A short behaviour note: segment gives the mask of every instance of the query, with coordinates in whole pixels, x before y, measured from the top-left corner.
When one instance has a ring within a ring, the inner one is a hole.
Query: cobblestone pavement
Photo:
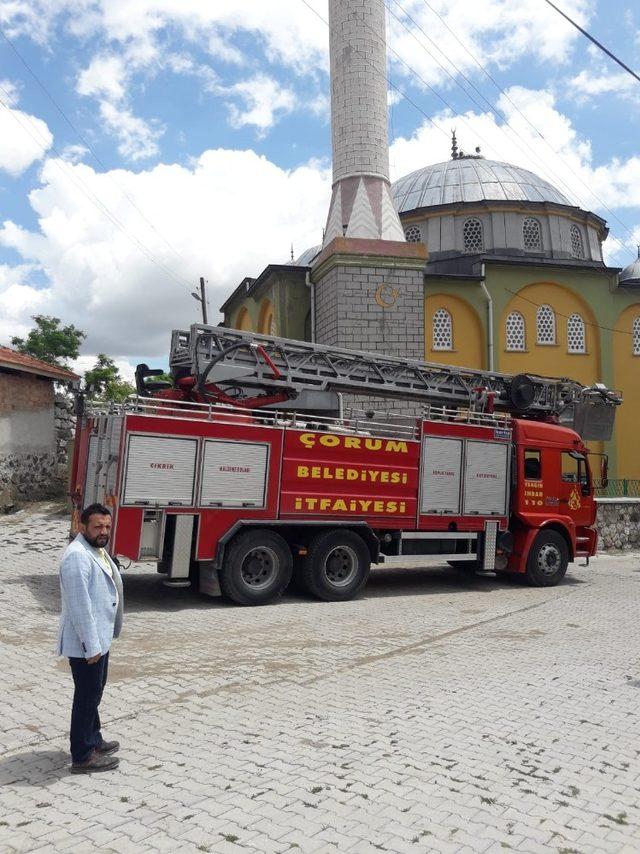
[[[638,615],[640,556],[601,556],[588,568],[574,566],[562,587],[546,590],[457,574],[453,569],[420,565],[375,571],[364,597],[345,604],[315,603],[293,595],[272,608],[244,609],[201,598],[190,590],[168,591],[148,567],[125,574],[127,610],[124,635],[113,647],[110,679],[103,703],[105,736],[122,740],[120,770],[81,778],[68,774],[67,731],[72,690],[68,665],[53,655],[59,604],[57,569],[68,521],[51,506],[39,505],[0,520],[0,851],[5,852],[280,852],[505,852],[640,852],[640,683]]]

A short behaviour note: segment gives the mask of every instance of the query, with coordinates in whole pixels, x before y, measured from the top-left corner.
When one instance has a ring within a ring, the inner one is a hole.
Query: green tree
[[[101,353],[97,357],[95,365],[84,374],[85,384],[89,392],[89,398],[93,400],[121,401],[135,392],[135,387],[123,379],[113,359],[105,354]]]
[[[78,329],[72,324],[61,327],[59,318],[42,315],[37,315],[32,318],[36,325],[29,333],[25,339],[15,336],[11,340],[12,345],[19,351],[61,368],[68,368],[67,360],[78,358],[80,345],[86,337],[85,333]]]

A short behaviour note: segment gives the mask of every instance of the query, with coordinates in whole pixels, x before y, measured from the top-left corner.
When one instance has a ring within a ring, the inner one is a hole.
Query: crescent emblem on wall
[[[399,296],[400,291],[388,284],[382,283],[377,289],[375,293],[375,300],[378,305],[383,308],[388,308],[394,306]]]

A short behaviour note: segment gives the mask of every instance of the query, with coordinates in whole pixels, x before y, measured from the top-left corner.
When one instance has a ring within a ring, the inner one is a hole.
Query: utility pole
[[[206,289],[205,281],[204,277],[200,277],[200,294],[193,292],[191,294],[196,300],[200,302],[202,307],[203,323],[208,326],[208,314],[207,310]]]

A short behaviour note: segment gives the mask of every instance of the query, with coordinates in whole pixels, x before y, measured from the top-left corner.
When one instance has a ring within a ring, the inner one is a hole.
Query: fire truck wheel
[[[313,595],[325,601],[345,601],[354,597],[367,581],[370,573],[370,556],[368,548],[360,536],[348,530],[334,530],[320,533],[309,543],[307,555],[300,568],[299,579],[306,590]]]
[[[562,580],[567,570],[568,562],[568,548],[564,537],[555,530],[543,530],[538,533],[529,553],[527,564],[526,576],[529,583],[535,586],[555,586]]]
[[[278,533],[267,530],[244,531],[234,538],[229,546],[220,575],[220,584],[223,595],[238,605],[258,605],[267,604],[276,600],[281,596],[291,580],[292,568],[292,554],[286,542]]]

